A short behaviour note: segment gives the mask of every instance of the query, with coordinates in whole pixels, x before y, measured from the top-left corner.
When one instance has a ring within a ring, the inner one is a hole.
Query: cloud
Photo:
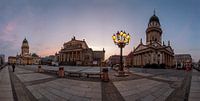
[[[4,33],[7,34],[11,33],[16,27],[16,23],[13,21],[10,22],[9,21],[3,30]]]
[[[48,48],[46,48],[41,50],[37,53],[41,56],[43,56],[54,55],[57,51],[59,49],[55,48],[50,48],[52,49]]]

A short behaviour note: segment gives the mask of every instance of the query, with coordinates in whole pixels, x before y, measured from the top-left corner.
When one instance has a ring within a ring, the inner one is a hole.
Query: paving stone
[[[156,97],[154,101],[165,101],[167,97],[165,96],[161,96],[157,98]]]
[[[38,89],[41,94],[45,96],[48,100],[53,101],[58,101],[63,100],[61,98],[51,93],[46,90],[41,88],[42,89]]]
[[[0,98],[1,101],[14,101],[14,99],[12,98]]]
[[[63,78],[56,79],[51,81],[46,81],[48,82],[33,85],[29,85],[27,86],[28,88],[38,100],[43,101],[51,100],[62,101],[68,100],[73,101],[107,101],[120,101],[126,100],[127,101],[134,101],[134,100],[138,101],[142,100],[147,101],[154,100],[163,101],[175,90],[171,88],[167,81],[173,81],[174,83],[174,80],[181,81],[184,76],[180,73],[176,71],[170,70],[162,70],[164,69],[152,70],[154,69],[144,70],[138,69],[136,72],[134,71],[137,75],[141,75],[145,77],[143,77],[135,79],[116,79],[113,83],[112,82],[113,86],[110,85],[102,86],[100,82],[94,82],[79,80],[75,80]],[[31,82],[39,79],[41,80],[47,77],[49,77],[50,76],[45,74],[39,73],[34,73],[27,70],[20,69],[22,72],[17,73],[17,74],[21,81],[26,82]],[[80,68],[76,67],[77,68],[73,70],[82,70],[80,69],[87,71],[87,68]],[[108,94],[107,98],[110,97],[109,99],[105,100],[104,96],[105,90],[107,95]],[[120,98],[116,98],[116,96],[123,96]],[[34,68],[31,65],[30,68]],[[70,68],[74,68],[75,67],[70,67]],[[181,75],[180,77],[177,75]],[[124,78],[128,78],[130,77],[126,77]],[[107,87],[106,89],[103,87]],[[30,77],[33,76],[33,78]]]
[[[191,83],[190,92],[189,97],[189,101],[196,101],[196,99],[200,99],[200,72],[197,71],[193,69],[193,71]]]
[[[138,100],[140,96],[137,94],[132,95],[126,96],[124,97],[125,101],[134,101]]]
[[[84,96],[92,99],[97,99],[97,100],[101,99],[101,95],[102,97],[101,93],[98,93],[86,92]]]
[[[30,73],[28,74],[17,74],[18,78],[20,78],[21,81],[24,82],[32,81],[44,79],[49,78],[53,78],[53,76],[51,76],[39,73]]]
[[[0,72],[0,100],[5,101],[13,101],[14,100],[13,95],[11,84],[10,77],[8,69],[8,66],[4,67]]]
[[[49,87],[49,91],[54,94],[67,100],[68,100],[73,96],[71,94],[64,92],[61,91],[56,89],[50,88]]]
[[[170,88],[162,95],[167,97],[175,90]]]
[[[36,99],[42,99],[43,97],[43,95],[39,92],[38,92],[36,88],[35,90],[33,86],[29,86],[27,87],[29,90],[33,95]]]
[[[4,92],[0,92],[0,98],[12,98],[13,97],[12,92],[13,91],[6,91]]]
[[[146,96],[140,99],[142,101],[152,101],[156,99],[157,98],[151,95],[147,95],[149,96]]]
[[[199,101],[199,98],[190,98],[189,101]]]
[[[42,97],[36,100],[40,101],[49,101],[46,97]]]
[[[119,93],[123,96],[128,96],[133,95],[138,93],[138,91],[134,90],[128,90],[126,91],[121,92]]]
[[[199,98],[200,100],[200,92],[191,92],[190,95],[191,98]]]
[[[84,97],[72,96],[72,98],[68,101],[90,101],[90,99],[86,97]]]

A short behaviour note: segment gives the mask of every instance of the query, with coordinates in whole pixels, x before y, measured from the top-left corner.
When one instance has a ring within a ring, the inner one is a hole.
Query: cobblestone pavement
[[[0,72],[0,100],[3,101],[13,101],[14,100],[13,97],[13,93],[11,85],[10,77],[9,72],[7,67],[4,67]]]
[[[200,72],[196,71],[198,70],[193,69],[193,71],[191,83],[190,92],[189,97],[189,101],[199,101],[200,99]]]
[[[199,93],[191,93],[194,86],[197,88],[197,84],[192,84],[191,90],[190,88],[191,72],[187,72],[182,70],[162,69],[153,69],[131,68],[129,71],[129,76],[125,77],[118,77],[114,76],[116,71],[109,69],[109,74],[110,82],[100,82],[99,78],[93,79],[89,79],[85,77],[71,77],[59,78],[54,74],[41,73],[37,73],[37,66],[30,65],[28,66],[16,66],[16,72],[10,72],[11,82],[8,82],[8,84],[12,85],[14,90],[10,87],[10,96],[14,96],[14,101],[37,101],[35,100],[42,101],[184,101],[188,101],[189,90],[190,90],[190,97]],[[72,70],[91,71],[97,71],[98,69],[96,66],[95,68],[89,67],[84,67],[84,69],[80,69],[83,67],[76,67]],[[54,69],[59,69],[57,68],[48,66],[46,67],[43,66],[43,68]],[[4,73],[7,70],[8,79],[9,77],[8,68],[4,69]],[[193,81],[198,79],[198,77],[193,77]],[[2,78],[0,84],[2,86]],[[73,66],[69,67],[73,69]],[[1,73],[0,75],[6,75]],[[4,89],[0,88],[0,91]]]
[[[145,78],[145,79],[132,80],[126,81],[114,82],[114,84],[117,88],[121,94],[125,99],[127,101],[139,100],[144,101],[160,101],[164,100],[171,94],[174,89],[170,87],[170,85],[166,83],[156,81],[152,80],[149,80]]]

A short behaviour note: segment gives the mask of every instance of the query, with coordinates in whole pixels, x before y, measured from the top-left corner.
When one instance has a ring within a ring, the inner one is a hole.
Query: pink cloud
[[[55,48],[53,49],[45,49],[38,52],[39,55],[42,56],[54,55],[54,54],[59,50]]]
[[[4,33],[7,34],[11,34],[11,32],[13,32],[16,27],[16,22],[15,21],[11,21],[9,22],[8,22],[3,30]]]

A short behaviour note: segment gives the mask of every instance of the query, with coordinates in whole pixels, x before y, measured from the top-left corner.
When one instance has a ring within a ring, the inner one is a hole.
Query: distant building
[[[5,62],[5,55],[4,54],[0,54],[0,65],[4,64]]]
[[[14,56],[9,56],[8,59],[8,63],[11,64],[16,64],[16,57]]]
[[[32,54],[33,64],[37,65],[41,64],[41,57],[40,57],[35,53]]]
[[[104,60],[105,55],[105,51],[104,49],[101,51],[94,51],[90,48],[88,46],[86,42],[84,41],[86,40],[76,40],[74,36],[71,40],[72,41],[69,41],[63,44],[63,48],[61,48],[61,50],[56,55],[58,60],[61,65],[87,65],[85,66],[90,65],[100,65]]]
[[[111,66],[118,64],[120,64],[120,55],[113,55],[109,57],[108,60],[108,65]],[[125,64],[126,58],[127,56],[123,56],[122,59],[123,65],[127,65]]]
[[[35,53],[33,54],[29,53],[29,45],[27,40],[25,39],[27,38],[25,38],[22,43],[21,49],[21,53],[19,56],[17,53],[16,57],[12,56],[9,56],[8,59],[8,63],[13,64],[19,64],[28,65],[35,64],[39,64],[40,60],[40,57],[36,54]]]
[[[199,71],[200,69],[200,59],[198,62],[197,68],[198,66]]]
[[[95,65],[100,66],[103,61],[104,61],[105,57],[105,50],[103,48],[103,51],[93,51],[93,65]]]
[[[44,65],[52,65],[53,62],[57,62],[56,57],[55,55],[49,55],[51,56],[42,57],[41,60],[41,64]]]
[[[170,41],[168,41],[168,45],[162,44],[162,31],[159,19],[155,14],[150,18],[147,29],[146,30],[146,45],[144,44],[143,43],[141,38],[140,43],[134,50],[133,53],[130,53],[133,58],[133,65],[138,67],[142,67],[146,65],[147,64],[162,64],[168,67],[172,67],[173,66],[174,52],[171,46],[170,45]]]
[[[192,62],[192,58],[190,54],[175,54],[174,58],[174,62],[176,66],[176,68],[185,68],[186,64],[188,64],[188,62],[191,66]]]
[[[133,52],[131,52],[127,55],[126,60],[126,65],[130,67],[134,65],[133,62],[133,56],[134,56]]]

